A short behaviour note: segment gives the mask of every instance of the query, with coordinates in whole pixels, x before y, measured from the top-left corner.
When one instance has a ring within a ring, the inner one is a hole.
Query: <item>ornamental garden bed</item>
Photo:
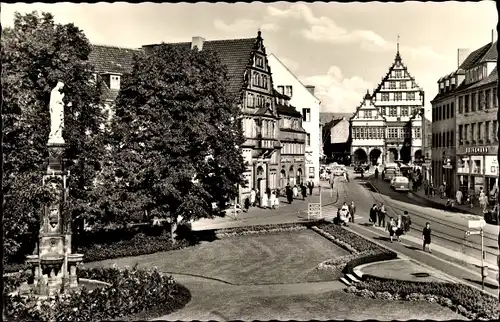
[[[124,320],[148,319],[171,313],[185,306],[191,300],[191,295],[188,289],[174,281],[171,276],[164,275],[155,270],[120,269],[112,266],[112,268],[79,269],[78,278],[97,280],[111,285],[89,290],[85,287],[67,294],[60,295],[44,300],[32,296],[24,297],[13,294],[5,296],[4,317],[10,321],[28,320],[43,321],[67,321]],[[14,291],[19,285],[27,280],[27,274],[19,274],[16,276],[4,277],[5,293]]]
[[[418,282],[394,280],[390,280],[367,275],[363,275],[363,281],[353,286],[346,288],[346,292],[351,293],[367,298],[376,298],[390,300],[425,301],[436,303],[449,308],[458,313],[470,319],[477,320],[494,320],[498,318],[500,313],[500,308],[498,304],[498,299],[490,295],[482,293],[477,289],[461,284],[434,282]]]

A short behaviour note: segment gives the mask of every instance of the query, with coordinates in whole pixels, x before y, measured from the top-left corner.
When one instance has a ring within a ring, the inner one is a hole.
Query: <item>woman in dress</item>
[[[269,201],[271,210],[272,209],[276,208],[275,207],[276,194],[275,191],[272,191],[271,194],[270,200]]]
[[[396,233],[397,239],[400,243],[401,241],[400,237],[403,233],[403,222],[402,217],[399,213],[397,218],[396,225]]]
[[[393,238],[395,233],[397,229],[397,224],[393,218],[394,217],[390,217],[390,219],[387,225],[386,230],[388,230],[390,238],[390,242],[392,243],[393,242]]]
[[[264,192],[262,196],[261,206],[265,209],[267,209],[268,205],[268,201],[269,199],[267,193]]]

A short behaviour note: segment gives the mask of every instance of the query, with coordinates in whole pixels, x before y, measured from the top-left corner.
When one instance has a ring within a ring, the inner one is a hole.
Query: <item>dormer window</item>
[[[120,88],[120,76],[114,75],[110,75],[110,89],[119,90]]]

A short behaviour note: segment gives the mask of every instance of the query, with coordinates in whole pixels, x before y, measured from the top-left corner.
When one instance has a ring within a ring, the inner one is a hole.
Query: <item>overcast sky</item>
[[[34,10],[51,12],[59,23],[73,23],[83,30],[92,43],[137,48],[145,44],[165,42],[190,41],[192,36],[201,36],[208,40],[255,37],[260,27],[268,53],[274,53],[306,84],[315,85],[318,97],[322,100],[322,110],[328,112],[353,112],[368,89],[372,91],[386,73],[395,58],[397,37],[400,36],[400,51],[403,61],[418,83],[426,91],[426,108],[430,109],[430,101],[437,93],[437,79],[455,70],[457,66],[457,48],[476,49],[491,41],[491,31],[495,28],[495,41],[498,17],[494,1],[465,3],[453,2],[431,3],[416,2],[394,3],[315,3],[311,4],[278,2],[274,3],[228,4],[221,3],[177,4],[130,4],[124,3],[74,4],[70,3],[50,4],[2,4],[1,19],[3,26],[12,26],[14,12],[30,12]]]

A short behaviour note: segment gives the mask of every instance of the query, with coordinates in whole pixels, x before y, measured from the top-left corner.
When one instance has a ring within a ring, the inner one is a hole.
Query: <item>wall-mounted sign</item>
[[[488,147],[467,147],[466,149],[465,147],[465,152],[469,154],[484,153],[488,153]]]

